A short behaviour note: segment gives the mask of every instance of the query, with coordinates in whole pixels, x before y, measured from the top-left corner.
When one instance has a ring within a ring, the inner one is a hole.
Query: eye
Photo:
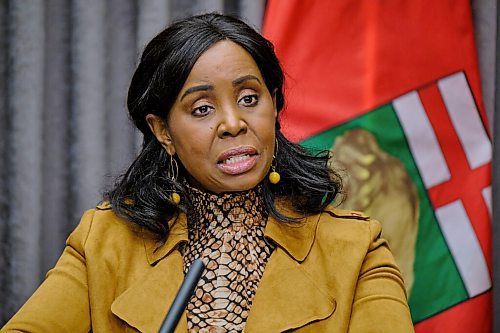
[[[254,94],[252,95],[246,95],[239,99],[238,104],[241,104],[246,107],[250,107],[255,106],[258,102],[258,95]]]
[[[204,116],[210,113],[212,109],[214,108],[208,105],[203,105],[193,109],[192,114],[192,115],[200,117]]]

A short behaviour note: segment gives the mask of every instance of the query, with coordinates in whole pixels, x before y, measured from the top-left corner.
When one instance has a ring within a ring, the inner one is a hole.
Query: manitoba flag
[[[285,135],[308,147],[332,150],[332,165],[345,174],[347,196],[342,206],[363,211],[382,222],[383,232],[404,275],[412,317],[417,333],[445,332],[464,333],[491,333],[491,163],[492,147],[482,103],[469,0],[417,1],[400,1],[344,0],[328,1],[268,0],[263,32],[273,43],[286,73],[287,108],[281,117]]]
[[[437,80],[405,94],[382,106],[303,141],[304,146],[333,150],[335,169],[346,170],[348,194],[343,206],[368,211],[383,222],[383,235],[387,238],[405,277],[413,320],[417,323],[464,302],[489,304],[489,297],[483,294],[491,289],[489,263],[484,254],[490,252],[489,243],[481,243],[480,239],[488,239],[489,228],[484,228],[482,221],[489,220],[491,212],[491,189],[489,178],[491,163],[491,143],[478,112],[464,73],[459,72]],[[476,314],[473,320],[481,320],[481,314]]]

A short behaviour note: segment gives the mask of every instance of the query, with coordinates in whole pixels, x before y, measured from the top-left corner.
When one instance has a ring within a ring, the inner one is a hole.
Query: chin
[[[225,189],[220,192],[237,192],[249,190],[256,187],[259,183],[261,183],[264,178],[265,177],[253,177],[249,178],[245,177],[246,179],[237,180],[235,179],[234,181],[228,182],[224,185]]]

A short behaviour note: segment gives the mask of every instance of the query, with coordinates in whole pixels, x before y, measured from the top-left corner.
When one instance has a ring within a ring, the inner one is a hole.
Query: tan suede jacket
[[[308,217],[301,225],[282,224],[270,217],[265,232],[277,245],[267,264],[247,320],[245,332],[281,332],[291,330],[295,332],[363,332],[398,333],[413,332],[403,281],[385,240],[379,238],[381,230],[379,222],[332,217],[328,212]],[[157,332],[183,279],[183,259],[177,248],[180,242],[187,240],[186,218],[184,214],[170,221],[171,232],[166,242],[160,245],[149,235],[117,217],[107,204],[85,212],[79,225],[69,237],[64,252],[41,286],[1,331],[44,332]],[[188,332],[185,314],[181,319],[176,332]],[[331,209],[336,215],[355,215],[356,213]]]

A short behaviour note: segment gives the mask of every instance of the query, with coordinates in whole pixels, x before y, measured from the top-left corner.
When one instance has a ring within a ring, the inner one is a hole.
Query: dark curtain
[[[39,285],[48,269],[54,265],[64,246],[65,239],[78,222],[84,210],[94,206],[101,200],[102,193],[126,167],[138,152],[140,137],[128,121],[125,106],[127,87],[137,60],[145,43],[172,20],[193,14],[215,11],[238,15],[257,28],[261,26],[265,5],[264,0],[237,1],[211,0],[185,1],[177,0],[0,0],[0,268],[0,327],[18,309]]]

